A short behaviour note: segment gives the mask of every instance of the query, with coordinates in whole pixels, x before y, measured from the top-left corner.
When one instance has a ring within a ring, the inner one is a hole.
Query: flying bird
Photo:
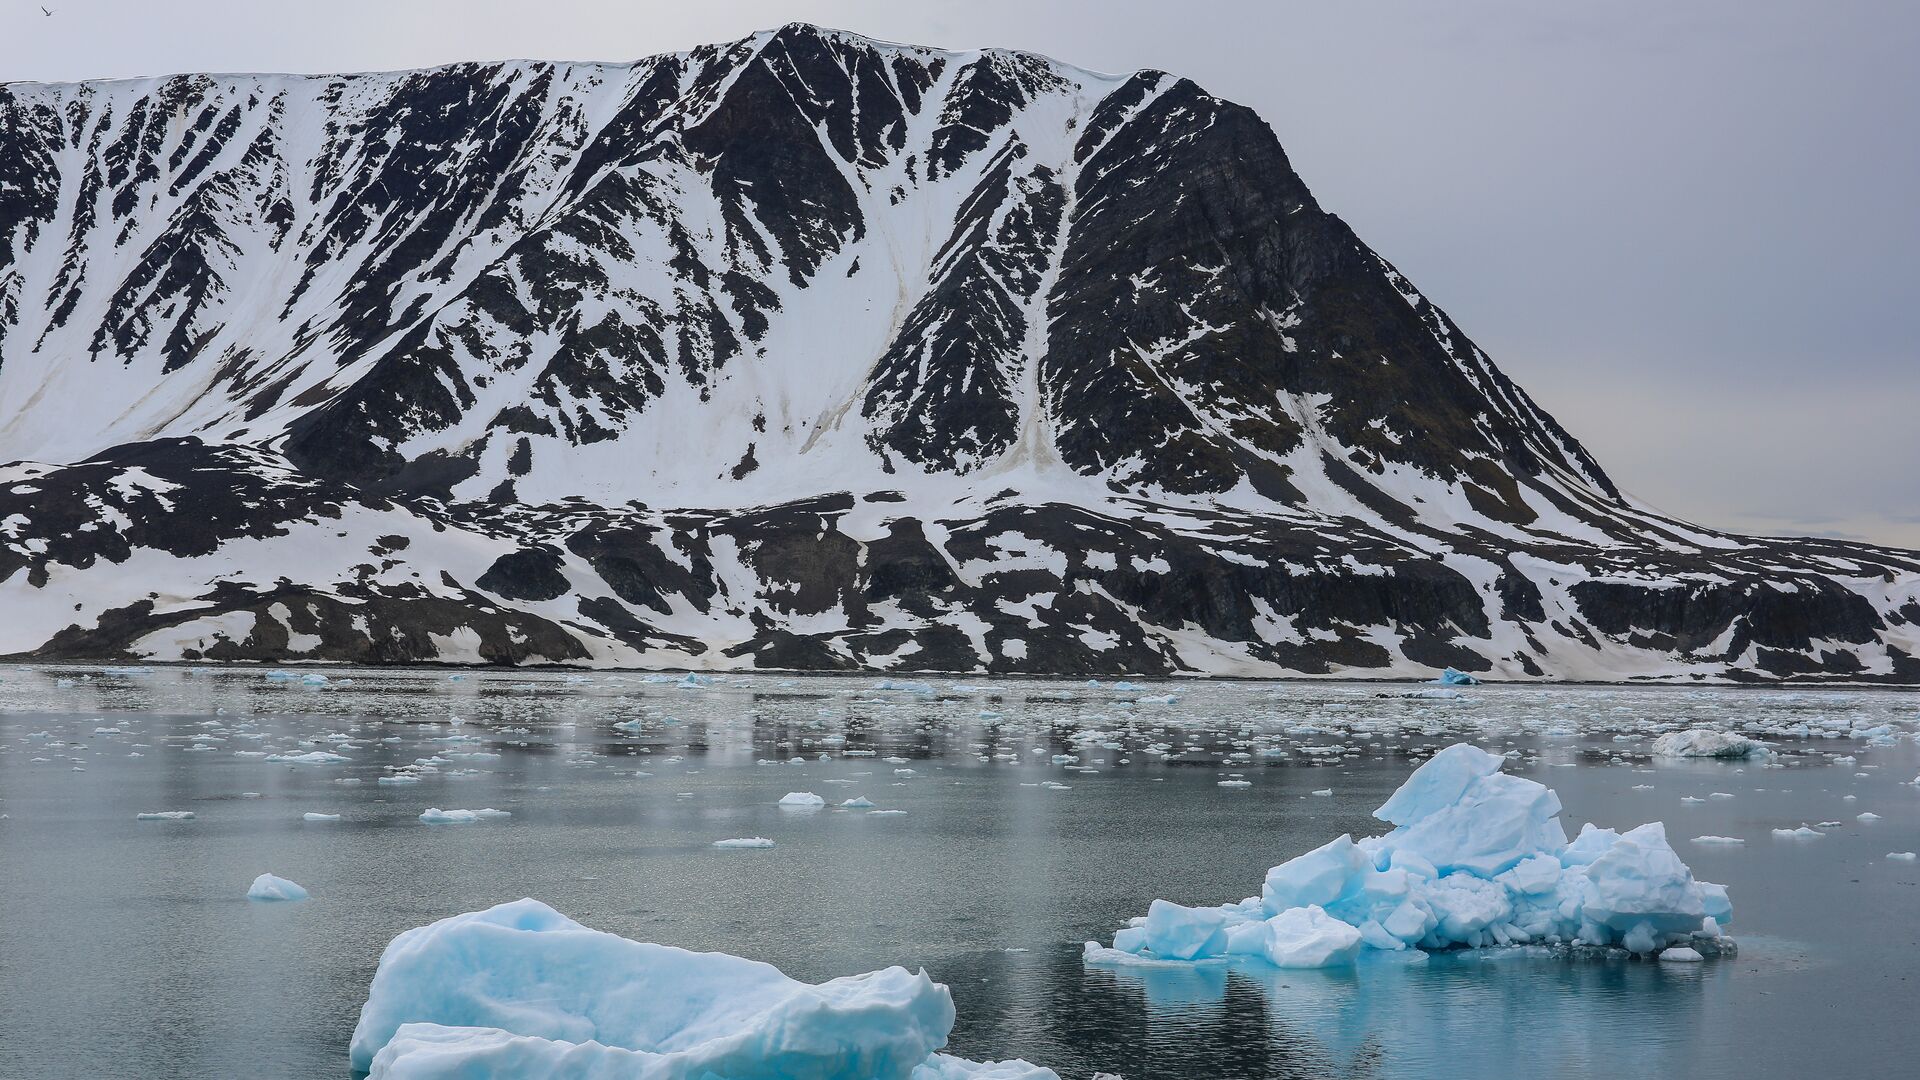
[[[51,17],[54,13],[50,10],[42,6],[41,9],[44,16]]]

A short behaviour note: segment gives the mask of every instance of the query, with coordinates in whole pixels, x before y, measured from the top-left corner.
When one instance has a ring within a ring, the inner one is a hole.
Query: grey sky
[[[1920,254],[1920,4],[1897,0],[1556,3],[1549,0],[1327,0],[1323,3],[988,0],[650,3],[633,0],[355,0],[294,4],[256,0],[44,0],[57,14],[42,17],[38,0],[0,0],[0,80],[85,78],[202,70],[360,71],[504,57],[619,60],[726,39],[798,18],[922,45],[1023,47],[1097,70],[1167,69],[1259,110],[1274,126],[1315,194],[1424,290],[1589,447],[1623,487],[1661,508],[1713,525],[1767,532],[1823,532],[1920,547],[1920,348],[1913,329]]]

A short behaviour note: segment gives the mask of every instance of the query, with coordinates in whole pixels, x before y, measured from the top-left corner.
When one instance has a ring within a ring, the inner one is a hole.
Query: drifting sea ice
[[[714,841],[711,846],[715,848],[732,849],[766,849],[775,847],[775,842],[769,838],[759,837],[746,837],[744,838],[731,838]]]
[[[950,993],[926,975],[897,967],[813,985],[797,981],[766,964],[721,953],[700,953],[630,940],[587,928],[532,899],[453,917],[400,934],[384,950],[351,1042],[351,1065],[378,1080],[488,1080],[532,1076],[617,1076],[648,1080],[704,1076],[859,1077],[877,1080],[1059,1080],[1054,1072],[1021,1062],[975,1063],[939,1054],[956,1018]]]
[[[247,893],[247,899],[261,901],[301,901],[309,899],[309,894],[306,889],[291,880],[279,877],[269,873],[263,873],[252,882]]]
[[[1269,870],[1260,896],[1211,908],[1191,908],[1156,900],[1146,916],[1114,935],[1112,950],[1087,942],[1086,962],[1106,965],[1135,959],[1190,962],[1254,956],[1279,966],[1326,966],[1351,961],[1363,948],[1388,951],[1542,943],[1619,946],[1643,955],[1717,936],[1732,912],[1723,886],[1695,880],[1656,821],[1622,833],[1589,825],[1570,843],[1558,819],[1560,801],[1546,785],[1501,772],[1504,758],[1464,743],[1447,747],[1418,768],[1373,815],[1397,827],[1384,835],[1355,841],[1346,835]]]
[[[1685,731],[1663,734],[1653,741],[1652,751],[1655,756],[1671,757],[1746,758],[1765,755],[1769,752],[1763,743],[1739,734],[1703,729],[1693,729]]]
[[[465,824],[511,816],[510,812],[489,808],[477,810],[462,809],[442,810],[438,808],[430,808],[418,816],[420,821],[430,824]]]
[[[781,807],[799,809],[811,809],[825,806],[825,798],[811,792],[789,792],[777,802]]]
[[[351,761],[349,757],[335,753],[318,750],[302,753],[270,754],[264,760],[270,763],[320,765],[340,764]]]

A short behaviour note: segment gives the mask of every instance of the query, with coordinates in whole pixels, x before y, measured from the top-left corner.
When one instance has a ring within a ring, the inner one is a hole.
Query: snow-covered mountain
[[[1920,682],[1920,555],[1840,542],[1740,538],[1688,525],[1636,504],[1437,308],[1314,199],[1259,116],[1160,71],[1104,76],[1017,51],[944,52],[794,24],[736,42],[624,64],[505,63],[353,76],[196,75],[134,81],[0,85],[0,463],[0,653],[39,657],[243,658],[982,671],[1417,674],[1444,665],[1506,677],[1850,675]]]

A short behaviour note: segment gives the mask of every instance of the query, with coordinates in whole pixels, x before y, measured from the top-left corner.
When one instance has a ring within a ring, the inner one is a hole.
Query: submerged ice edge
[[[812,984],[796,981],[770,965],[718,952],[702,953],[632,940],[584,927],[537,900],[526,899],[452,917],[399,934],[383,952],[351,1041],[351,1064],[374,1080],[479,1080],[537,1075],[616,1075],[648,1080],[702,1076],[775,1076],[804,1080],[1060,1080],[1053,1071],[1021,1061],[978,1063],[941,1054],[956,1017],[950,991],[924,973],[898,967]]]
[[[1281,967],[1322,967],[1351,962],[1365,949],[1392,951],[1545,944],[1617,947],[1646,956],[1672,947],[1713,954],[1732,907],[1723,886],[1696,880],[1668,843],[1663,823],[1649,823],[1622,833],[1588,824],[1571,843],[1558,819],[1560,800],[1546,785],[1502,772],[1503,757],[1457,742],[1423,763],[1373,815],[1395,827],[1384,835],[1355,840],[1347,834],[1269,870],[1259,896],[1214,907],[1187,907],[1161,899],[1114,936],[1111,949],[1087,941],[1084,958],[1090,963],[1164,962],[1187,963],[1253,957]]]

